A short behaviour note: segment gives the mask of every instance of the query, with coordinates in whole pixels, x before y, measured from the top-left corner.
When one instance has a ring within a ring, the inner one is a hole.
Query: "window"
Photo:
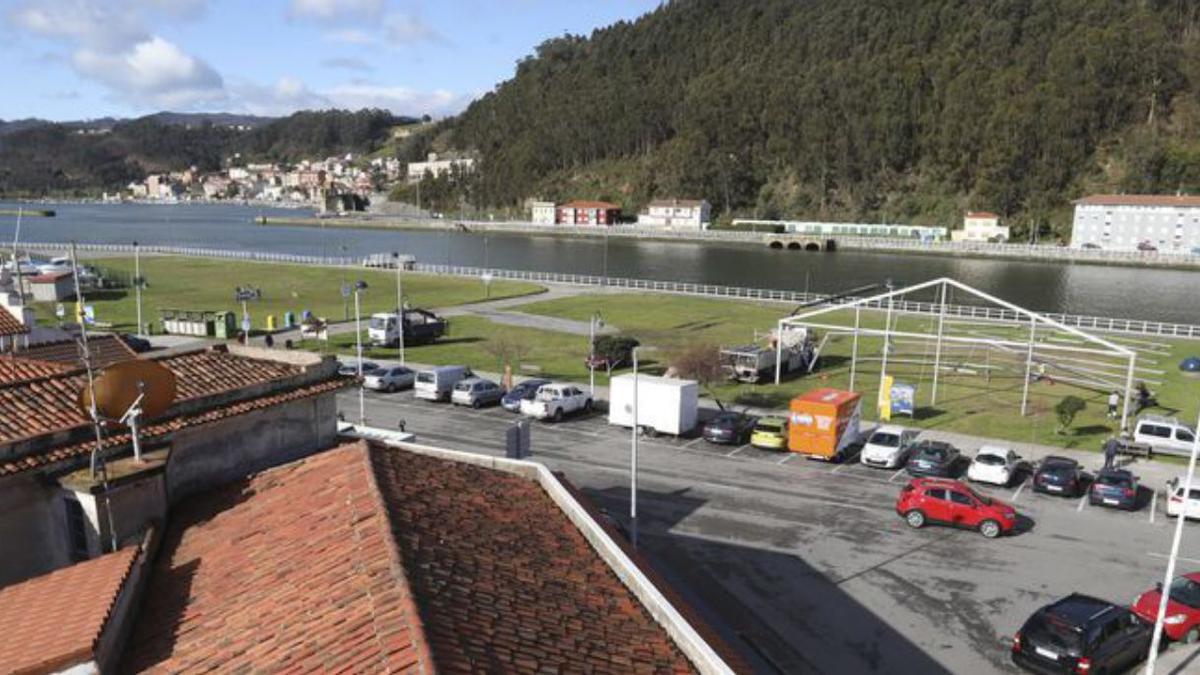
[[[1179,441],[1190,442],[1194,442],[1194,437],[1193,433],[1188,430],[1184,429],[1176,429],[1175,434],[1175,439]]]
[[[1170,438],[1171,434],[1169,428],[1151,424],[1143,424],[1139,429],[1140,434],[1161,438]]]
[[[926,490],[926,495],[931,498],[944,501],[948,501],[947,490],[942,488],[932,488]]]
[[[966,495],[956,491],[949,491],[950,500],[956,504],[967,506],[972,506],[973,504],[972,500]]]
[[[86,518],[81,505],[77,500],[70,498],[64,500],[69,547],[72,558],[77,561],[89,559],[89,550],[87,538]]]

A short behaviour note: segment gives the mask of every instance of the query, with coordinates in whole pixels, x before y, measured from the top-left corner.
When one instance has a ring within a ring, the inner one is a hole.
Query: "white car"
[[[363,386],[370,390],[392,392],[414,386],[415,374],[411,369],[402,366],[386,367],[377,368],[364,376]]]
[[[526,416],[541,420],[561,421],[565,415],[581,411],[590,411],[593,402],[591,396],[574,385],[563,383],[552,383],[540,386],[532,399],[521,401],[520,408],[522,414]]]
[[[985,445],[980,448],[967,470],[967,479],[971,481],[1006,486],[1010,483],[1018,469],[1020,457],[1010,449],[1005,447]]]
[[[877,428],[872,432],[864,446],[860,455],[860,462],[865,465],[875,467],[889,469],[897,469],[905,464],[913,442],[919,433],[915,430],[907,430],[898,426],[882,426]]]
[[[1181,476],[1168,481],[1168,497],[1166,506],[1167,516],[1176,517],[1183,514],[1188,518],[1195,519],[1200,518],[1200,480],[1194,480],[1190,490],[1184,490],[1185,476]]]

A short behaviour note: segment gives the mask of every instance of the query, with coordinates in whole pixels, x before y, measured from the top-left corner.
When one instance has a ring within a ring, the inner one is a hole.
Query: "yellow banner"
[[[879,416],[880,421],[890,421],[892,409],[891,402],[891,392],[894,382],[894,376],[884,376],[878,398]]]

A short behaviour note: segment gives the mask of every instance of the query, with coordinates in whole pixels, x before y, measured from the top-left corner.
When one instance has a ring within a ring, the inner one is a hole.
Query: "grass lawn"
[[[1019,416],[1023,385],[1023,370],[994,371],[990,378],[984,366],[1014,358],[980,346],[977,351],[945,356],[943,364],[956,366],[958,371],[941,375],[936,406],[931,404],[932,366],[891,362],[887,372],[899,381],[916,385],[916,413],[913,425],[1012,440],[1098,450],[1103,440],[1116,431],[1117,423],[1106,418],[1106,393],[1061,382],[1037,382],[1030,385],[1027,417]],[[520,311],[585,321],[596,310],[608,322],[649,345],[659,346],[665,354],[691,341],[725,345],[748,343],[770,330],[789,309],[784,305],[648,294],[582,295],[521,305]],[[830,336],[818,373],[768,385],[724,384],[715,388],[718,395],[741,404],[784,408],[791,397],[818,386],[849,387],[850,336]],[[1200,404],[1200,381],[1182,376],[1177,366],[1184,357],[1200,353],[1200,342],[1154,340],[1169,347],[1169,353],[1150,357],[1158,362],[1146,366],[1164,371],[1161,386],[1152,386],[1162,407],[1149,412],[1177,415],[1191,424]],[[865,417],[875,420],[883,339],[861,337],[859,343],[860,362],[856,369],[855,389],[863,394]],[[1067,434],[1059,434],[1054,405],[1069,394],[1086,400],[1087,408],[1078,415]],[[897,319],[898,329],[927,330],[933,326],[929,317],[905,316]],[[833,312],[824,323],[852,325],[851,313]],[[881,317],[864,314],[863,326],[882,327]],[[980,329],[993,335],[1005,329]],[[903,416],[898,422],[910,424]]]
[[[344,319],[347,304],[340,292],[343,278],[352,283],[360,278],[370,285],[362,295],[363,314],[395,308],[396,296],[395,272],[359,268],[336,268],[161,256],[147,256],[142,259],[142,273],[148,285],[143,294],[143,320],[159,326],[159,309],[232,310],[240,313],[240,306],[234,299],[235,286],[252,286],[262,289],[262,299],[248,304],[255,330],[265,329],[267,315],[274,315],[279,326],[284,312],[293,311],[298,319],[304,309],[334,321]],[[485,290],[481,282],[466,278],[407,273],[403,277],[403,289],[410,306],[429,308],[444,307],[485,300]],[[133,330],[136,322],[136,309],[133,289],[87,293],[87,303],[95,306],[97,321],[112,324],[118,329]],[[489,297],[495,299],[542,292],[544,287],[526,282],[493,281]],[[106,258],[91,261],[103,269],[131,278],[133,274],[133,258]],[[55,314],[52,303],[39,303],[37,314],[45,320],[54,320]],[[349,310],[352,319],[353,305],[350,299]]]

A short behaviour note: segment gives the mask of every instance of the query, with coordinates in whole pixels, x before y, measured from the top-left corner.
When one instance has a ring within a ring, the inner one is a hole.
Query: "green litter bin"
[[[226,340],[236,338],[238,334],[237,322],[233,312],[225,311],[216,313],[214,322],[215,333],[215,337]]]

